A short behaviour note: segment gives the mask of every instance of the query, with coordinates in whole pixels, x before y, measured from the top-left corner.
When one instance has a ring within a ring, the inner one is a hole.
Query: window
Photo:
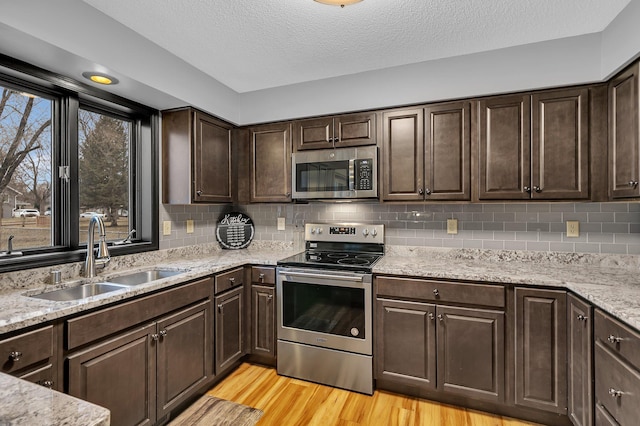
[[[84,260],[90,219],[93,214],[103,218],[108,241],[114,243],[126,240],[128,244],[111,244],[111,256],[158,249],[158,198],[157,111],[97,89],[89,89],[12,60],[11,65],[18,64],[19,72],[0,62],[0,235],[0,272]],[[6,256],[10,244],[14,253]]]

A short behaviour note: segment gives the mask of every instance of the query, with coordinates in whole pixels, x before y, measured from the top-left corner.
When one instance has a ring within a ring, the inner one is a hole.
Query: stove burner
[[[362,259],[355,257],[357,258],[346,258],[338,260],[338,264],[357,265],[367,265],[371,262],[370,261],[366,259]]]
[[[332,258],[345,258],[349,256],[349,254],[347,253],[331,253],[327,254],[327,257]]]
[[[364,254],[357,254],[355,257],[355,258],[360,259],[365,259],[369,261],[376,259],[380,255]]]

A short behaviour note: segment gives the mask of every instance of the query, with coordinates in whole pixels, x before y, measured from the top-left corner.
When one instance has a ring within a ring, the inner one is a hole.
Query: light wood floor
[[[244,363],[228,377],[209,391],[209,395],[261,409],[265,412],[257,426],[273,425],[284,426],[288,425],[349,426],[363,425],[420,426],[530,426],[534,424],[477,411],[440,404],[425,400],[382,391],[375,391],[374,396],[369,396],[294,379],[278,376],[275,369],[252,364]]]

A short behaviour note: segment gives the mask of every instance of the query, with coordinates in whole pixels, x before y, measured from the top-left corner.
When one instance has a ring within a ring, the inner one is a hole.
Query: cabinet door
[[[224,123],[196,110],[194,117],[194,123],[193,176],[192,198],[194,202],[232,202],[231,143],[231,127]]]
[[[526,95],[515,95],[483,99],[480,104],[479,179],[479,199],[529,199],[530,177],[530,97]]]
[[[155,423],[156,367],[155,344],[150,337],[157,330],[154,322],[94,346],[84,351],[68,357],[69,394],[107,408],[111,411],[111,423],[115,425],[150,425]]]
[[[162,418],[197,391],[204,381],[210,378],[213,367],[211,350],[212,346],[211,331],[211,301],[204,301],[197,305],[184,310],[158,321],[157,330],[159,337],[157,348],[157,396],[158,418]]]
[[[436,389],[436,348],[435,305],[422,303],[390,300],[377,298],[376,303],[376,336],[374,357],[375,361],[376,379],[390,381],[411,386],[415,386],[421,389]]]
[[[250,152],[251,158],[251,202],[286,202],[291,201],[291,128],[289,123],[269,125],[250,128],[251,142],[251,148]]]
[[[505,355],[504,334],[504,312],[437,306],[437,344],[438,348],[437,363],[437,387],[444,391],[469,397],[497,402],[504,402],[504,359]]]
[[[333,117],[326,117],[317,119],[300,120],[293,122],[293,141],[296,151],[311,149],[321,149],[332,148],[334,140],[333,125]]]
[[[639,105],[640,101],[639,86],[639,79],[640,67],[638,62],[609,82],[609,168],[610,194],[612,198],[640,197],[640,188],[637,183],[640,179],[640,150]]]
[[[470,102],[464,102],[454,103],[430,106],[425,109],[425,196],[426,200],[470,200]]]
[[[216,330],[215,343],[216,358],[215,359],[216,369],[215,373],[219,374],[231,366],[244,355],[243,334],[243,292],[244,288],[241,286],[215,297],[216,312],[215,317],[215,326]]]
[[[276,348],[275,309],[275,287],[258,285],[252,285],[252,310],[251,314],[252,322],[251,332],[252,338],[251,354],[265,356],[270,358],[275,357]]]
[[[515,338],[515,368],[516,388],[515,403],[519,405],[561,414],[567,414],[567,378],[566,373],[567,351],[566,324],[566,293],[561,291],[515,288],[515,319],[516,323]]]
[[[377,143],[376,132],[375,113],[366,113],[364,114],[352,114],[335,117],[334,122],[334,139],[336,148],[353,146],[374,145]]]
[[[591,353],[593,341],[592,318],[592,307],[587,303],[570,294],[568,298],[568,315],[567,319],[568,331],[568,359],[567,363],[568,375],[568,414],[570,419],[575,426],[589,426],[593,424],[593,396],[592,373],[592,358]]]
[[[411,109],[387,112],[383,114],[383,178],[382,199],[386,201],[413,200],[424,200],[424,154],[423,109]]]
[[[588,124],[589,116],[588,109],[589,91],[585,87],[565,90],[537,93],[532,96],[532,190],[531,197],[535,199],[586,199],[589,195],[589,156],[588,151],[589,141]]]

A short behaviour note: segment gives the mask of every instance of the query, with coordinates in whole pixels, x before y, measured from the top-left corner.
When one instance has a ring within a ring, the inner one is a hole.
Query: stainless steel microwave
[[[364,147],[342,148],[305,151],[296,152],[292,154],[292,199],[362,199],[378,197],[378,155],[376,146],[366,146]]]

